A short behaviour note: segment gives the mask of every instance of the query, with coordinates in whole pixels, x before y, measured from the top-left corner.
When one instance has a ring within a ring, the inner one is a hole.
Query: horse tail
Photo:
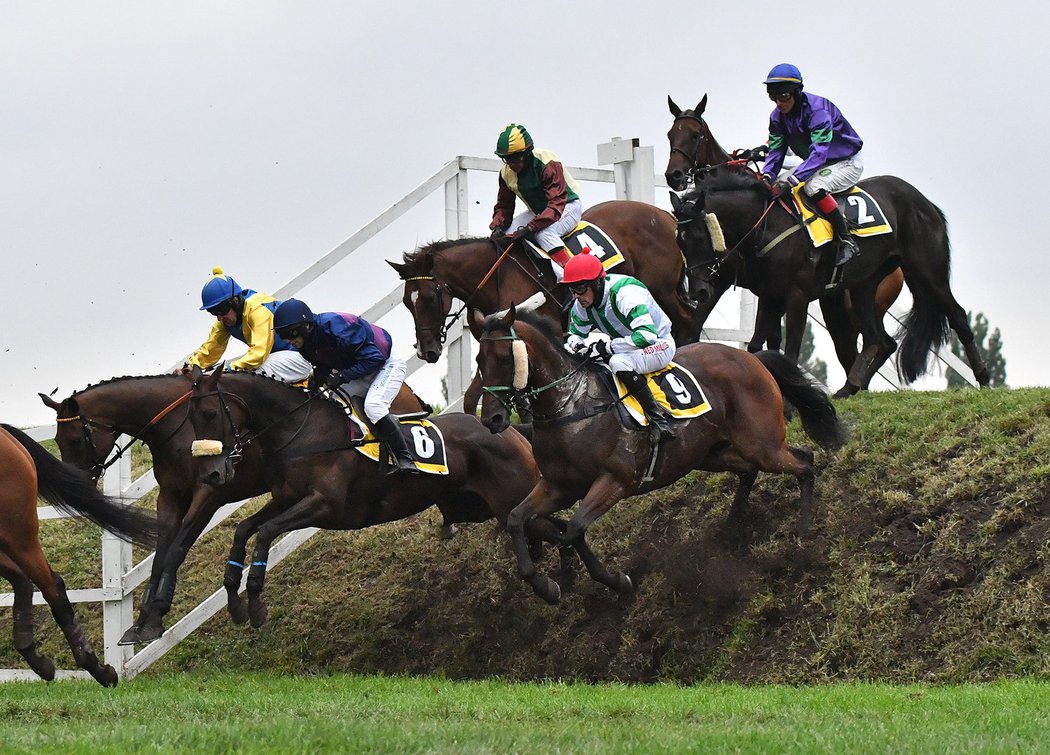
[[[911,383],[927,372],[930,352],[946,344],[949,337],[949,320],[926,276],[911,266],[902,266],[907,285],[912,294],[913,304],[902,324],[901,330],[904,334],[898,356],[898,372],[906,382]],[[947,219],[939,208],[928,200],[922,208],[916,207],[899,226],[899,246],[922,245],[933,260],[939,258],[944,268],[941,274],[946,282],[950,274],[950,244],[947,232]],[[915,238],[916,233],[923,238]]]
[[[22,431],[4,423],[3,428],[15,438],[29,453],[37,469],[38,485],[38,494],[49,503],[68,514],[86,517],[104,529],[124,539],[144,545],[153,545],[157,535],[157,523],[155,517],[143,511],[124,506],[120,502],[103,495],[87,473],[72,465],[62,462]]]
[[[835,408],[827,394],[816,380],[805,373],[791,360],[780,352],[767,350],[755,355],[774,378],[782,394],[798,411],[805,432],[821,447],[828,450],[835,450],[842,447],[849,438],[848,428],[838,417]]]

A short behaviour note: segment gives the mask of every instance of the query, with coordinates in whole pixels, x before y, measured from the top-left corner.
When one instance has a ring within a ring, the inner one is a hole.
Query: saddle
[[[675,419],[689,419],[703,415],[712,409],[703,390],[693,374],[683,366],[672,361],[666,368],[645,375],[650,389],[658,404]],[[650,423],[638,400],[627,392],[619,378],[604,364],[596,372],[599,381],[615,401],[614,405],[621,422],[626,429],[638,430],[647,428]]]
[[[847,191],[833,195],[846,220],[851,235],[862,237],[881,235],[894,232],[888,220],[875,198],[857,185]],[[795,206],[808,232],[814,247],[820,247],[835,239],[834,234],[830,223],[808,204],[808,198],[802,190],[804,183],[795,186],[792,192]]]
[[[601,260],[605,270],[609,271],[624,261],[624,257],[616,244],[600,227],[587,221],[580,221],[572,231],[562,237],[563,242],[571,257],[586,251]],[[549,261],[550,257],[546,252],[531,240],[526,237],[524,246],[533,256]]]

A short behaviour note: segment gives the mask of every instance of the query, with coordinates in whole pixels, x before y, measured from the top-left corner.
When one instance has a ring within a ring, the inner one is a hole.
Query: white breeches
[[[563,246],[561,237],[575,229],[580,220],[582,213],[582,204],[580,200],[575,200],[567,204],[561,218],[546,228],[534,234],[537,244],[545,251],[549,252]],[[515,216],[508,230],[509,233],[520,227],[527,225],[536,214],[527,209],[521,213]]]
[[[612,354],[609,363],[609,367],[613,372],[632,371],[642,375],[665,368],[671,361],[676,350],[674,342],[669,339],[661,339],[651,346],[626,352]]]
[[[351,396],[364,396],[364,410],[368,420],[374,423],[390,412],[391,404],[396,397],[407,375],[407,366],[404,360],[392,352],[391,355],[380,369],[370,375],[358,378],[342,385],[342,389]]]
[[[860,151],[851,157],[822,168],[805,183],[803,190],[808,196],[813,196],[818,190],[823,189],[832,194],[848,190],[858,182],[863,171],[863,162]]]

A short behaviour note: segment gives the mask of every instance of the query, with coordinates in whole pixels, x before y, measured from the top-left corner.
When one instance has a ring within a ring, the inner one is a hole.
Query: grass
[[[283,677],[270,675],[194,673],[140,677],[111,691],[84,682],[22,683],[6,686],[0,708],[0,741],[5,752],[51,751],[76,752],[311,752],[332,751],[498,753],[511,752],[642,753],[665,752],[1046,752],[1050,719],[1050,684],[1027,682],[948,687],[847,684],[808,688],[773,686],[704,685],[691,687],[564,684],[560,683],[509,684],[498,681],[460,682],[431,678],[333,676]]]
[[[762,475],[756,485],[749,527],[738,543],[722,527],[736,479],[726,475],[690,475],[672,487],[620,503],[588,532],[593,547],[613,568],[629,572],[637,588],[634,596],[619,598],[581,573],[558,607],[545,606],[517,577],[504,535],[488,524],[465,527],[452,541],[438,541],[436,513],[355,533],[323,532],[266,576],[271,621],[260,630],[234,626],[221,613],[147,672],[147,676],[208,669],[229,673],[437,675],[451,679],[562,680],[581,682],[732,682],[799,685],[851,682],[964,684],[1010,678],[1050,678],[1050,638],[1047,607],[1050,582],[1050,389],[861,394],[837,405],[854,432],[852,441],[835,456],[818,452],[820,513],[814,534],[798,538],[795,480]],[[45,524],[45,551],[71,588],[98,585],[98,535],[82,522]],[[233,527],[243,511],[195,544],[180,575],[174,618],[219,587]],[[45,608],[36,613],[41,645],[67,668],[70,656]],[[0,610],[0,666],[22,666],[10,643],[10,610]],[[100,611],[82,606],[88,636],[100,644]],[[810,445],[793,422],[791,442]],[[554,569],[550,555],[540,568]]]

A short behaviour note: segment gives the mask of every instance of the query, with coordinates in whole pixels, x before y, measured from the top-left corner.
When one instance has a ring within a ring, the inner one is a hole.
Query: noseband
[[[443,310],[444,308],[444,297],[448,295],[449,307],[449,313],[443,315],[443,322],[439,327],[430,326],[417,326],[417,331],[426,332],[437,330],[439,342],[444,345],[447,339],[448,330],[459,316],[463,309],[452,315],[451,310],[452,301],[455,297],[447,285],[439,281],[432,275],[421,275],[403,279],[406,283],[414,281],[422,281],[426,280],[434,282],[435,291],[439,298]]]

